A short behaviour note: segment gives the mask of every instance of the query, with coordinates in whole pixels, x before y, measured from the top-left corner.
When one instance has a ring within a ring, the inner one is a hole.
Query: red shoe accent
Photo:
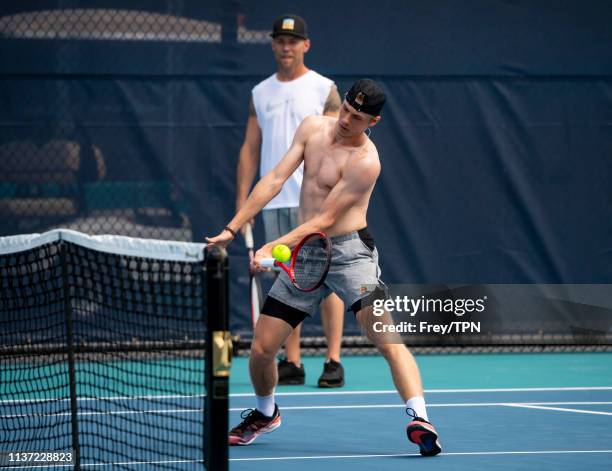
[[[426,435],[430,433],[425,431],[419,430],[415,430],[410,432],[410,436],[409,439],[414,443],[419,445],[422,443],[421,439],[423,435]]]
[[[423,419],[415,419],[408,424],[406,429],[408,438],[412,442],[418,445],[422,456],[435,456],[441,452],[441,446],[438,439],[438,435],[434,427]]]
[[[275,406],[275,411],[273,417],[267,417],[263,415],[258,411],[253,409],[247,409],[240,415],[244,420],[230,431],[228,439],[228,444],[233,446],[236,445],[241,445],[243,446],[251,444],[259,435],[272,432],[281,425],[281,417],[277,406]]]

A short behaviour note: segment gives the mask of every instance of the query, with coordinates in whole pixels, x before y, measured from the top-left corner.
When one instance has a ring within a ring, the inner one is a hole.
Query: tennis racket
[[[305,292],[310,292],[315,290],[322,285],[329,271],[331,260],[331,241],[324,232],[316,232],[308,235],[302,239],[294,249],[288,266],[272,258],[262,260],[261,265],[267,268],[278,267],[286,272],[294,286],[299,290]]]
[[[263,296],[262,289],[258,274],[253,268],[252,262],[254,257],[254,243],[252,227],[250,223],[245,224],[245,230],[244,237],[249,259],[249,276],[250,292],[251,314],[253,329],[259,317]]]

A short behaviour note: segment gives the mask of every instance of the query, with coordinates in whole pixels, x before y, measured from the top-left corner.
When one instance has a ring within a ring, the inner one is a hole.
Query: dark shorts
[[[283,319],[293,327],[298,325],[307,317],[315,314],[322,300],[333,292],[339,296],[346,306],[350,308],[355,314],[364,307],[371,306],[378,293],[377,287],[385,285],[380,281],[380,269],[378,263],[378,253],[372,237],[365,229],[345,235],[332,237],[332,257],[330,269],[323,285],[313,292],[303,292],[294,287],[286,273],[281,272],[271,289],[262,308],[262,314]]]

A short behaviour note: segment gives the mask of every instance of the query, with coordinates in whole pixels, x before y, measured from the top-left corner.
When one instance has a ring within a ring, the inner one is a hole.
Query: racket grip
[[[265,268],[273,268],[275,265],[275,261],[277,261],[273,258],[265,258],[267,259],[262,259],[260,265]]]
[[[245,225],[245,244],[248,250],[249,249],[253,249],[254,245],[253,235],[252,228],[250,222]]]

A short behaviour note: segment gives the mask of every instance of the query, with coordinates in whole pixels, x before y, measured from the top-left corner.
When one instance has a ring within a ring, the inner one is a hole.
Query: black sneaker
[[[303,385],[305,382],[305,372],[303,364],[298,367],[293,363],[288,361],[285,359],[281,359],[278,363],[278,385]]]
[[[241,417],[243,421],[229,432],[229,445],[249,445],[260,435],[266,433],[270,433],[281,425],[281,419],[278,407],[276,404],[272,417],[265,416],[259,411],[255,409],[247,409],[241,413]]]
[[[321,388],[333,388],[342,387],[344,384],[344,370],[342,364],[333,360],[330,360],[324,363],[324,370],[318,381],[318,386]]]

